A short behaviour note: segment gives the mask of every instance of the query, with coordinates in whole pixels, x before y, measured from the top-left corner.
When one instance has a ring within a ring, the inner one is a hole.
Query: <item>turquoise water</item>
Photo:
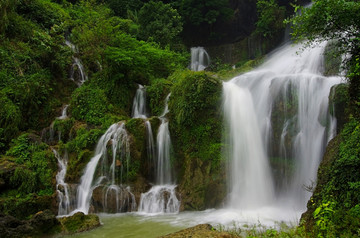
[[[249,210],[221,209],[213,209],[197,212],[181,212],[177,214],[153,214],[151,215],[137,212],[133,213],[109,214],[98,214],[103,225],[93,230],[74,235],[62,237],[81,238],[97,238],[101,237],[112,238],[120,238],[124,237],[135,238],[140,238],[144,237],[149,238],[162,236],[171,233],[199,224],[203,224],[207,223],[213,225],[216,229],[220,226],[224,228],[240,228],[258,226],[271,227],[276,228],[281,221],[291,226],[297,224],[302,211],[297,211],[287,207],[262,207],[257,209]]]

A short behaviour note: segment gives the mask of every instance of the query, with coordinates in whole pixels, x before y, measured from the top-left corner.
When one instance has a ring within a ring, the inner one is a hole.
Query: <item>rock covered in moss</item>
[[[175,154],[174,166],[178,172],[179,190],[181,194],[182,205],[181,209],[190,210],[201,210],[206,208],[219,206],[224,198],[226,187],[224,182],[224,169],[222,155],[222,123],[221,106],[222,84],[221,80],[206,72],[198,72],[185,71],[174,74],[172,77],[174,83],[169,103],[169,126],[173,147]]]
[[[59,222],[56,218],[54,214],[49,210],[45,210],[37,213],[29,220],[20,220],[12,216],[8,216],[0,214],[0,231],[1,237],[7,237],[11,238],[18,237],[36,237],[45,235],[49,235],[61,232],[61,227]]]
[[[64,217],[57,219],[60,221],[62,228],[62,233],[67,234],[72,234],[89,230],[93,229],[100,226],[100,221],[98,216],[94,214],[85,215],[85,214],[81,212],[77,212],[79,213],[76,213],[72,216],[68,217]]]
[[[236,237],[236,236],[226,232],[220,232],[218,231],[210,225],[208,224],[202,224],[189,228],[170,234],[161,237],[164,238],[181,238],[185,237],[200,238],[208,237],[219,238],[229,238]]]

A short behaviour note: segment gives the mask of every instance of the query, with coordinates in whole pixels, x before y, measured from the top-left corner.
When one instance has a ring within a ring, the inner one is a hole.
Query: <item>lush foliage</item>
[[[258,20],[256,23],[257,29],[256,27],[257,32],[261,33],[264,37],[272,37],[280,32],[281,29],[284,29],[284,25],[283,21],[285,17],[285,14],[286,8],[283,6],[280,7],[275,0],[258,0],[257,2]]]
[[[310,217],[306,218],[307,222],[306,226],[316,235],[324,237],[338,237],[342,235],[348,237],[358,235],[360,222],[359,208],[360,200],[359,194],[360,174],[360,151],[359,147],[360,135],[360,123],[353,118],[345,127],[340,136],[332,144],[328,149],[329,151],[325,157],[319,171],[319,182],[313,196],[308,204],[308,212]]]
[[[12,147],[7,151],[7,155],[14,157],[15,163],[22,165],[22,166],[16,168],[14,175],[10,180],[13,187],[17,187],[19,193],[24,194],[35,192],[48,192],[52,193],[53,186],[52,181],[53,172],[57,170],[55,157],[46,144],[35,141],[33,140],[37,138],[31,138],[31,134],[24,134],[12,141]]]
[[[82,120],[92,124],[97,124],[97,125],[101,124],[101,120],[109,110],[112,106],[108,102],[104,91],[98,88],[85,85],[75,90],[72,96],[71,105],[71,112],[73,117],[78,120]]]
[[[327,40],[336,40],[337,44],[338,54],[348,54],[353,57],[358,57],[360,53],[359,47],[360,37],[360,23],[359,19],[360,5],[359,1],[345,0],[316,0],[310,8],[301,8],[301,13],[292,18],[289,22],[292,23],[293,32],[292,34],[293,38],[299,41],[306,39],[308,40],[308,45]]]
[[[150,2],[145,4],[140,10],[138,15],[140,28],[139,29],[139,38],[150,41],[153,40],[159,43],[163,46],[169,45],[170,43],[174,42],[174,40],[179,34],[182,30],[182,23],[181,18],[177,11],[178,10],[173,9],[169,4],[165,4],[159,1],[159,2],[150,1]]]

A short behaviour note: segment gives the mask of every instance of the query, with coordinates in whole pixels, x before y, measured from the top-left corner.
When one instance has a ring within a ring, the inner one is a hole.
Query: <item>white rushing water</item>
[[[146,105],[146,92],[145,87],[139,84],[133,102],[132,114],[132,118],[142,118],[146,119],[147,118]]]
[[[139,207],[139,211],[145,213],[149,213],[153,214],[160,213],[176,213],[179,211],[180,203],[176,195],[176,190],[175,192],[176,185],[154,185],[148,192],[141,194],[141,197]]]
[[[61,116],[57,117],[57,119],[62,120],[66,119],[68,117],[67,112],[67,108],[68,110],[69,105],[65,105],[62,110]]]
[[[124,207],[119,205],[119,197],[122,197],[122,193],[127,193],[131,190],[122,187],[122,181],[117,181],[122,178],[124,163],[128,168],[129,158],[129,138],[125,129],[124,123],[115,123],[104,133],[98,142],[96,148],[94,155],[87,165],[81,178],[77,193],[77,207],[75,211],[80,211],[88,214],[93,190],[101,185],[105,185],[105,194],[106,194],[104,203],[105,209],[108,201],[107,197],[109,193],[113,194],[116,206],[116,208],[111,209],[117,212]],[[108,160],[108,150],[111,149],[112,158]],[[96,169],[100,166],[100,173],[96,174]],[[125,195],[127,200],[129,196],[132,198],[131,194]],[[131,204],[135,203],[132,199]]]
[[[206,51],[203,47],[192,47],[191,50],[191,60],[190,69],[193,71],[202,71],[207,67],[209,66],[210,62],[210,57]]]
[[[141,194],[139,209],[139,212],[144,213],[156,214],[157,213],[178,213],[180,206],[180,202],[176,195],[176,185],[173,184],[171,167],[170,160],[171,141],[170,134],[168,126],[169,123],[165,115],[169,112],[168,107],[168,101],[171,94],[166,97],[164,111],[160,117],[161,123],[158,130],[156,145],[156,158],[154,161],[155,172],[156,176],[155,183],[156,185],[151,188],[148,192]]]
[[[264,208],[272,209],[289,207],[289,215],[300,210],[305,210],[307,202],[311,195],[304,187],[312,184],[316,179],[316,173],[327,142],[334,134],[336,120],[330,116],[328,109],[328,99],[331,87],[341,82],[340,77],[325,77],[321,75],[323,64],[323,52],[325,44],[309,49],[299,54],[300,46],[285,45],[274,53],[270,57],[262,66],[248,73],[238,76],[223,84],[223,101],[226,124],[228,128],[226,136],[229,144],[229,187],[230,191],[228,204],[229,208],[248,210]]]
[[[74,81],[78,86],[79,88],[87,79],[88,78],[86,74],[85,69],[81,61],[78,57],[74,56],[71,58],[73,59],[73,63],[71,68],[70,71],[70,79]],[[68,40],[66,40],[65,43],[73,52],[75,54],[79,53],[77,47]]]
[[[58,209],[58,215],[60,216],[69,214],[70,210],[70,198],[68,185],[69,184],[65,183],[65,179],[67,168],[68,156],[67,152],[62,158],[60,155],[57,150],[53,149],[52,150],[55,156],[58,161],[59,171],[56,176],[56,180],[57,184],[56,185],[56,189],[58,197],[58,204],[59,202]]]

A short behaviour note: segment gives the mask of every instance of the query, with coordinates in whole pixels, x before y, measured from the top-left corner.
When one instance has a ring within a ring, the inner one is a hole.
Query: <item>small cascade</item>
[[[208,54],[204,48],[202,47],[192,47],[191,50],[191,62],[190,69],[193,71],[202,71],[210,65],[210,58]]]
[[[155,185],[147,192],[142,194],[139,207],[139,212],[150,213],[179,213],[180,202],[176,195],[176,185],[173,185],[172,177],[172,173],[170,163],[170,156],[171,142],[170,135],[168,127],[168,119],[164,116],[169,112],[168,107],[168,101],[171,94],[169,94],[166,98],[164,111],[162,115],[160,116],[161,124],[158,131],[157,138],[157,148],[156,159],[154,162],[156,177]]]
[[[152,129],[151,124],[149,121],[145,121],[146,133],[147,142],[146,140],[147,150],[147,157],[150,161],[150,163],[154,163],[155,158],[156,154],[154,139]]]
[[[327,142],[335,135],[336,121],[329,113],[329,95],[331,87],[341,82],[341,77],[326,77],[322,76],[324,45],[304,51],[298,56],[301,46],[295,47],[289,44],[279,49],[259,68],[234,78],[228,82],[223,83],[223,101],[226,124],[228,128],[225,133],[230,148],[228,152],[230,172],[229,181],[229,204],[230,208],[250,209],[268,206],[287,206],[291,209],[304,210],[311,194],[303,188],[316,181],[316,173]]]
[[[153,164],[156,154],[154,139],[151,125],[150,121],[147,120],[146,103],[146,90],[144,86],[139,84],[133,101],[132,114],[132,118],[140,118],[144,119],[145,122],[146,134],[147,157],[151,164],[152,162]]]
[[[55,140],[55,131],[54,129],[55,119],[50,125],[49,127],[43,129],[41,135],[42,140],[47,143],[50,144],[54,142]],[[67,114],[67,110],[69,106],[70,105],[65,105],[62,110],[61,116],[55,118],[59,120],[64,120],[68,118]],[[62,133],[58,132],[58,140],[61,140],[61,134]]]
[[[124,123],[116,123],[111,126],[98,141],[94,155],[87,165],[81,178],[80,184],[77,191],[77,207],[75,211],[80,211],[87,214],[89,211],[91,200],[95,203],[103,205],[104,211],[118,212],[127,211],[132,211],[136,204],[134,197],[129,188],[122,186],[122,179],[125,175],[124,167],[128,168],[130,156],[129,138],[127,132],[126,132]]]
[[[146,119],[147,118],[146,107],[146,92],[144,86],[143,86],[139,84],[137,89],[136,94],[134,98],[132,112],[132,118],[142,118]]]
[[[67,118],[68,118],[67,114],[67,110],[69,106],[70,105],[65,105],[63,109],[62,108],[62,112],[61,116],[57,117],[57,119],[62,120],[66,119]]]
[[[56,182],[57,182],[56,186],[56,190],[58,197],[58,204],[59,202],[58,209],[58,215],[60,216],[69,214],[70,210],[70,197],[68,185],[69,184],[65,183],[65,179],[67,168],[68,156],[66,152],[62,159],[62,157],[59,154],[55,149],[52,149],[53,152],[55,156],[58,161],[59,171],[56,176]]]
[[[87,76],[85,70],[85,69],[81,61],[78,57],[74,56],[71,58],[73,59],[73,63],[72,66],[70,70],[70,79],[75,82],[78,86],[79,87],[87,80]],[[68,40],[67,41],[66,39],[65,44],[70,47],[74,54],[77,54],[78,52],[77,47],[74,45]]]
[[[140,212],[149,213],[177,213],[179,210],[180,203],[176,195],[175,189],[177,185],[155,185],[146,193],[141,194],[139,209]]]
[[[169,126],[168,120],[164,117],[160,117],[161,122],[160,126],[158,130],[157,139],[157,163],[155,167],[156,169],[156,184],[164,185],[165,184],[170,184],[172,181],[171,175],[170,156],[171,142],[169,130]]]

